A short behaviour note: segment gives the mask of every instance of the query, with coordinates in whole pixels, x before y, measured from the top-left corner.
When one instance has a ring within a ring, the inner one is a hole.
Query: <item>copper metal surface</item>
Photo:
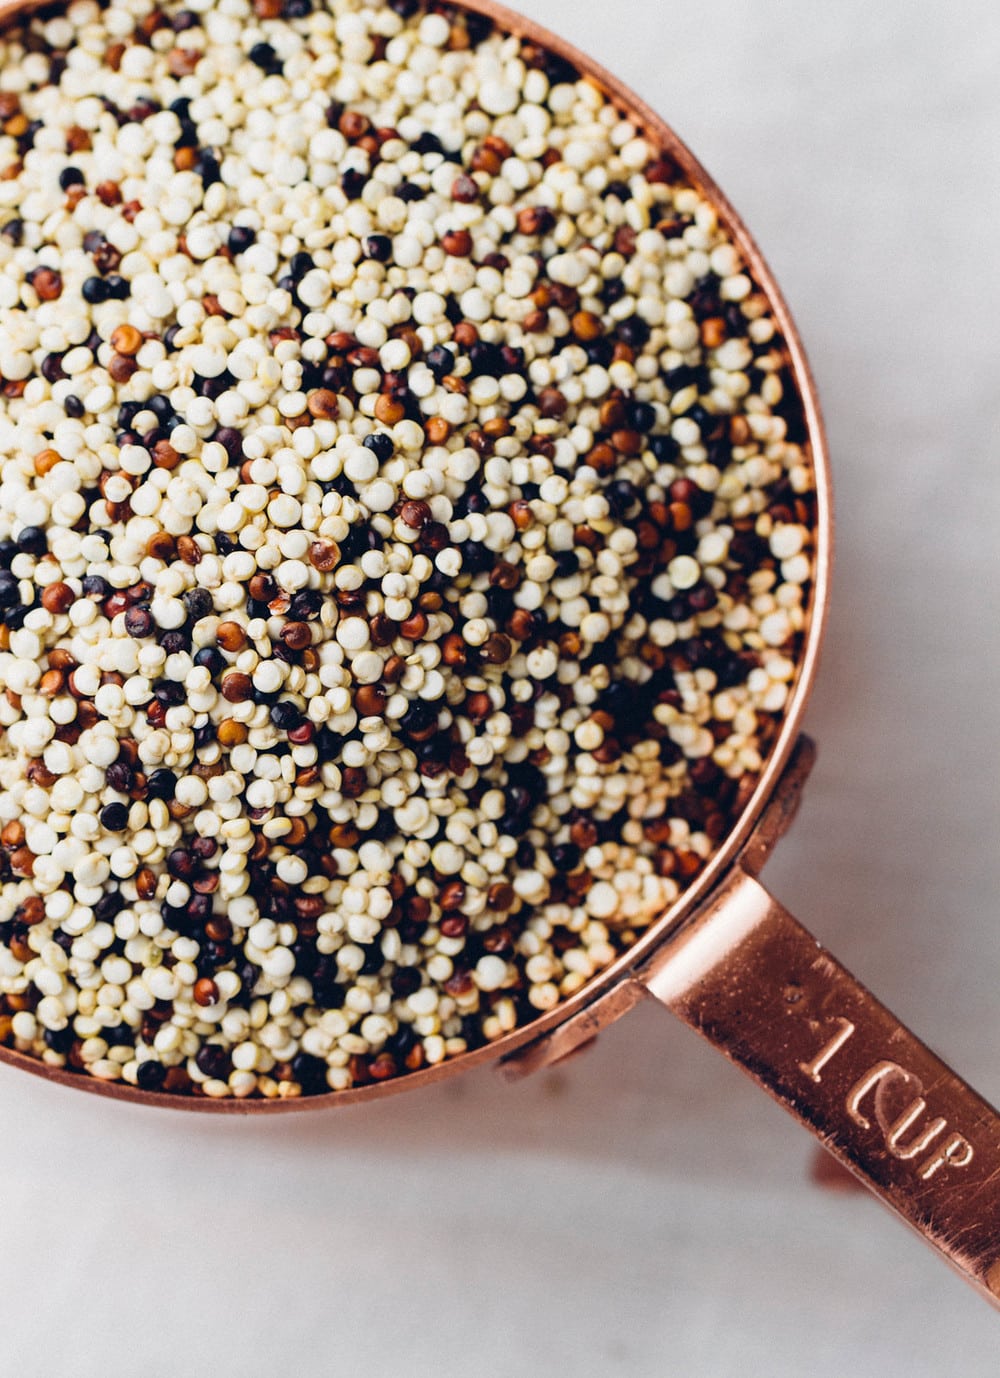
[[[785,720],[760,780],[735,828],[696,883],[629,951],[556,1009],[489,1046],[403,1078],[306,1099],[235,1101],[153,1094],[46,1066],[11,1049],[0,1048],[0,1058],[35,1074],[99,1094],[153,1105],[220,1113],[265,1113],[363,1101],[421,1085],[495,1058],[512,1074],[542,1067],[570,1053],[648,994],[656,998],[723,1051],[819,1138],[836,1157],[922,1234],[980,1291],[996,1304],[1000,1288],[1000,1117],[859,985],[753,878],[793,814],[813,755],[804,738],[791,756],[816,669],[825,622],[832,552],[832,508],[826,444],[814,384],[790,313],[756,244],[713,180],[661,118],[598,64],[531,21],[487,0],[465,0],[465,7],[491,17],[499,26],[567,57],[679,164],[682,173],[710,199],[769,300],[787,347],[792,374],[802,397],[818,494],[815,565],[808,634]],[[0,0],[0,24],[37,6],[32,0]]]
[[[727,1056],[819,1138],[832,1154],[922,1235],[995,1306],[1000,1304],[1000,1117],[868,992],[753,878],[736,867],[687,930],[653,956],[637,975],[648,991]]]

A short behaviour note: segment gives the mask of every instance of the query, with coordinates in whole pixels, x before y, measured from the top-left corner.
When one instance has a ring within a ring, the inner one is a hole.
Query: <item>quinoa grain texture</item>
[[[0,1042],[84,1075],[187,1096],[303,1096],[402,1075],[498,1038],[574,993],[636,939],[702,870],[742,809],[780,724],[804,634],[812,563],[813,479],[800,408],[771,312],[711,204],[590,84],[560,58],[446,7],[362,0],[198,0],[192,5],[79,1],[0,36]]]

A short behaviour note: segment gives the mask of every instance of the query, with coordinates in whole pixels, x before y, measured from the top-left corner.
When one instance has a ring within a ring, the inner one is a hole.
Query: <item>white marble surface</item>
[[[20,1378],[210,1375],[214,1378],[471,1375],[750,1378],[996,1374],[997,1318],[868,1198],[824,1195],[808,1182],[809,1141],[735,1073],[657,1010],[646,1009],[605,1035],[594,1053],[562,1071],[510,1089],[486,1073],[371,1108],[261,1122],[211,1121],[120,1108],[3,1070],[0,1076],[0,1375]],[[998,367],[1000,274],[997,251],[1000,10],[989,0],[794,5],[791,1],[533,0],[533,15],[604,58],[674,122],[752,225],[796,312],[825,397],[838,491],[839,556],[828,648],[809,723],[823,750],[799,823],[767,874],[770,884],[853,967],[994,1101],[1000,1100],[997,728]]]

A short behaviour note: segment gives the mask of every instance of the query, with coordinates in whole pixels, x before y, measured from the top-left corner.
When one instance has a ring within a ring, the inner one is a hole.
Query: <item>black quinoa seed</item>
[[[127,609],[124,618],[125,630],[134,638],[141,639],[151,635],[155,624],[152,615],[149,610],[140,606]]]
[[[386,462],[392,455],[395,449],[391,438],[385,431],[366,436],[362,444],[374,453],[380,462]]]
[[[647,322],[640,317],[633,315],[623,320],[618,329],[618,336],[625,344],[634,349],[640,349],[648,343],[651,333],[651,329]]]
[[[47,1047],[54,1052],[63,1055],[69,1052],[76,1038],[72,1025],[68,1024],[65,1028],[59,1030],[45,1029],[44,1034],[44,1040]]]
[[[284,700],[273,703],[270,709],[270,717],[275,726],[284,731],[292,731],[302,723],[303,719],[301,710],[290,701]]]
[[[107,281],[101,277],[93,276],[85,280],[81,289],[81,296],[90,304],[100,304],[108,300],[110,294]]]
[[[160,645],[167,656],[190,650],[191,642],[190,632],[186,628],[167,630],[159,639]]]
[[[195,1060],[199,1070],[212,1079],[224,1079],[228,1076],[232,1066],[230,1056],[227,1050],[220,1044],[207,1043],[199,1051]]]
[[[212,596],[209,590],[201,588],[187,591],[183,596],[183,600],[187,608],[189,616],[192,621],[197,621],[210,615],[213,611],[214,606]]]
[[[108,766],[104,776],[109,787],[124,793],[131,791],[134,781],[134,773],[129,765],[122,761],[117,761]]]
[[[166,1075],[166,1069],[162,1063],[152,1059],[148,1059],[139,1063],[136,1074],[136,1082],[139,1089],[153,1092],[162,1090]]]
[[[0,570],[0,609],[7,610],[17,608],[20,604],[19,582],[9,570]]]
[[[202,150],[195,162],[193,170],[201,179],[206,188],[222,181],[221,167],[217,156],[209,150]]]
[[[278,74],[283,70],[282,63],[275,50],[269,43],[259,42],[252,47],[248,55],[251,61],[267,74]]]
[[[291,1064],[292,1075],[306,1094],[319,1094],[329,1089],[326,1079],[327,1064],[321,1059],[305,1052],[296,1055]]]
[[[16,538],[17,547],[20,552],[35,556],[40,556],[46,553],[48,546],[46,533],[43,528],[34,526],[26,526],[21,529]]]
[[[102,827],[111,832],[120,832],[126,828],[128,821],[128,810],[127,805],[117,802],[106,805],[100,814],[100,820]]]
[[[193,657],[195,666],[206,666],[213,677],[222,673],[226,668],[228,663],[224,655],[214,646],[200,648]]]
[[[236,226],[229,233],[227,243],[230,252],[236,255],[243,253],[256,242],[256,231],[249,227],[243,226]]]
[[[166,800],[173,798],[177,783],[177,778],[173,771],[167,768],[159,768],[149,775],[147,781],[147,794],[149,798],[158,798]]]
[[[455,356],[450,349],[443,345],[435,345],[427,353],[425,360],[426,365],[430,369],[436,380],[440,382],[442,378],[453,372],[455,365]]]
[[[374,234],[365,237],[362,243],[362,249],[365,257],[379,262],[386,262],[390,259],[392,252],[392,241],[388,236],[380,234]]]
[[[342,190],[349,200],[355,200],[360,197],[368,180],[367,174],[357,169],[348,169],[343,175],[341,181]]]

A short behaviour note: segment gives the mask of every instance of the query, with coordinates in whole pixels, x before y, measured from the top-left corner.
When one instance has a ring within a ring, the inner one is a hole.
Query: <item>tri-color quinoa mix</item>
[[[0,39],[0,1042],[100,1079],[208,1097],[297,1096],[398,1076],[497,1038],[567,998],[626,947],[698,875],[749,796],[782,716],[803,631],[811,568],[812,478],[800,408],[770,311],[711,206],[567,61],[446,7],[403,0],[198,0],[191,4],[80,0]]]

